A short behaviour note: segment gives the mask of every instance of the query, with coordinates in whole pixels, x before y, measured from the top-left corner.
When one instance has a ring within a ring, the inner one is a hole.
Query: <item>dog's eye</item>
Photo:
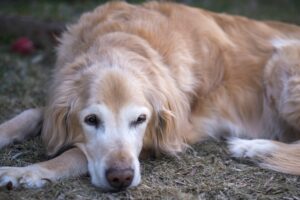
[[[136,126],[140,124],[141,124],[146,121],[147,118],[145,114],[141,114],[135,121],[132,121],[130,125],[132,126]]]
[[[95,114],[91,114],[87,116],[86,116],[84,120],[85,123],[89,125],[97,127],[98,126],[100,121],[96,115]]]

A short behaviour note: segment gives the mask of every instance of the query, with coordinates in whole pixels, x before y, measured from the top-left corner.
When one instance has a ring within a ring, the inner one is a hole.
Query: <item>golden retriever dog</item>
[[[90,174],[92,184],[106,190],[120,190],[139,185],[141,178],[139,159],[140,154],[166,154],[175,155],[183,151],[192,144],[211,138],[227,138],[229,148],[234,157],[246,157],[255,161],[262,167],[285,173],[300,175],[300,143],[296,141],[300,138],[300,27],[279,22],[251,20],[243,17],[220,14],[173,3],[150,2],[140,5],[131,5],[124,2],[115,2],[106,4],[82,16],[77,24],[70,26],[61,38],[57,53],[58,57],[49,94],[47,105],[43,108],[27,110],[0,126],[0,147],[36,135],[40,132],[48,153],[54,159],[23,167],[0,167],[0,186],[8,185],[15,187],[35,188],[44,186],[47,182],[88,173]]]

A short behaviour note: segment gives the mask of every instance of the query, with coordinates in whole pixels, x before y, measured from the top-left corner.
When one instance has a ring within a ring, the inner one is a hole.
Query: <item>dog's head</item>
[[[88,168],[93,184],[104,189],[112,190],[118,190],[138,185],[141,179],[138,156],[143,148],[171,153],[179,152],[185,145],[184,137],[179,135],[182,131],[181,127],[187,128],[187,119],[185,115],[188,110],[186,102],[177,88],[173,79],[163,69],[149,61],[148,57],[121,49],[99,52],[96,59],[89,56],[89,61],[82,59],[75,64],[62,69],[57,72],[49,102],[46,112],[42,135],[50,154],[54,154],[64,146],[75,145],[83,151],[88,160]]]
[[[78,114],[78,118],[86,141],[78,145],[85,154],[88,160],[88,168],[94,185],[104,188],[120,190],[131,186],[135,186],[139,184],[141,179],[140,174],[140,169],[138,157],[142,149],[145,132],[148,123],[151,118],[152,111],[150,105],[145,98],[141,88],[141,84],[136,78],[125,71],[117,69],[111,69],[107,70],[103,70],[99,76],[98,81],[94,82],[90,89],[91,94],[89,100],[86,105]]]

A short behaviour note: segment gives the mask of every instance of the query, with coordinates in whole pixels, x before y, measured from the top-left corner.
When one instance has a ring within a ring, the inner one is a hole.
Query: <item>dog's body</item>
[[[11,182],[14,186],[39,187],[45,184],[46,180],[54,180],[72,175],[78,175],[89,171],[93,184],[106,189],[120,189],[137,185],[140,181],[139,163],[137,159],[142,149],[144,153],[162,153],[175,154],[182,151],[189,145],[213,137],[241,137],[262,139],[248,140],[233,138],[229,139],[229,146],[234,156],[259,159],[261,166],[282,172],[300,175],[300,143],[286,144],[280,142],[297,141],[300,137],[300,97],[300,27],[276,22],[260,22],[240,17],[214,13],[171,3],[159,3],[153,2],[138,6],[118,2],[104,5],[82,16],[78,24],[71,26],[62,37],[58,52],[58,59],[48,103],[45,109],[27,111],[0,126],[1,147],[15,140],[21,140],[30,135],[35,135],[42,120],[42,136],[49,154],[54,155],[68,147],[74,147],[52,160],[22,168],[5,167],[0,168],[1,186]]]

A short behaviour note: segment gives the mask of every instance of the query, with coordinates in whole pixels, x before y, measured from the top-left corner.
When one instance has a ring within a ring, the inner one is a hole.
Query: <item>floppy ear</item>
[[[160,89],[152,90],[146,95],[146,97],[152,106],[153,110],[152,118],[148,126],[145,137],[144,143],[144,147],[146,150],[153,149],[155,154],[159,154],[161,152],[175,155],[183,150],[188,146],[185,142],[184,131],[184,127],[189,127],[188,116],[189,108],[186,103],[184,103],[185,98],[180,93],[173,91],[169,88]]]
[[[80,127],[77,115],[76,115],[79,104],[77,99],[74,94],[75,92],[69,87],[65,88],[67,84],[62,87],[64,88],[59,87],[53,94],[50,98],[48,105],[45,111],[44,122],[42,130],[42,137],[43,141],[46,146],[47,153],[49,156],[53,156],[78,142],[83,141],[83,136],[81,133],[81,127]]]
[[[64,143],[66,135],[65,133],[66,131],[66,127],[65,123],[67,116],[67,109],[65,108],[55,108],[51,111],[49,106],[45,112],[45,120],[43,125],[42,134],[42,138],[46,147],[47,154],[50,156],[54,155]],[[57,138],[60,137],[59,139]]]
[[[49,107],[45,113],[45,118],[46,116],[43,126],[42,133],[42,137],[43,141],[46,146],[47,153],[49,156],[53,156],[58,153],[60,149],[65,148],[71,144],[72,138],[71,133],[68,129],[68,125],[70,120],[69,116],[69,112],[67,108],[53,108],[51,111]]]
[[[43,141],[46,146],[46,151],[49,156],[54,156],[63,151],[71,147],[76,143],[81,141],[84,139],[80,133],[80,128],[78,120],[74,113],[69,107],[48,107],[45,113],[45,120],[43,126],[42,133],[42,137]]]

